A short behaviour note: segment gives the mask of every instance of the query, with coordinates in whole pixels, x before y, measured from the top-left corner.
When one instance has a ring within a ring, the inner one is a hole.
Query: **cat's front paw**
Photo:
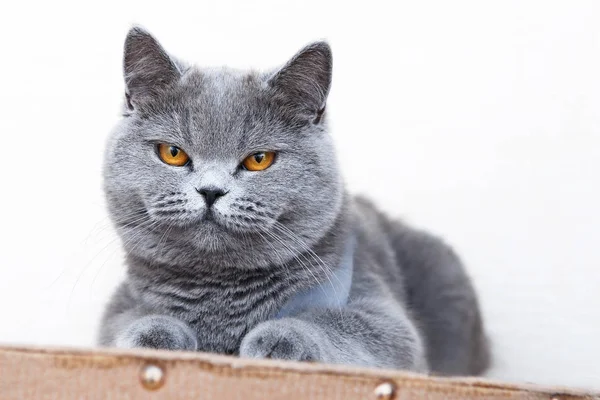
[[[240,356],[254,358],[268,358],[299,361],[323,361],[323,353],[319,344],[318,334],[311,325],[303,321],[292,318],[286,318],[286,319],[267,321],[257,326],[246,335],[243,340],[240,349]]]
[[[117,336],[115,343],[117,347],[128,348],[148,348],[172,350],[184,350],[195,351],[197,348],[197,340],[196,335],[190,327],[182,321],[172,317],[155,315],[141,318],[135,321]]]

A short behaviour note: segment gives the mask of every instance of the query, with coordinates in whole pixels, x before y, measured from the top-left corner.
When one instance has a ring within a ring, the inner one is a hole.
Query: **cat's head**
[[[269,257],[279,256],[289,248],[298,249],[298,239],[307,245],[317,240],[333,225],[342,203],[343,189],[330,136],[326,133],[325,106],[331,82],[332,62],[330,47],[322,41],[306,46],[281,68],[267,73],[226,69],[205,69],[188,66],[172,58],[150,34],[139,28],[133,28],[126,37],[124,57],[126,92],[124,117],[113,133],[106,152],[105,169],[105,189],[112,219],[124,241],[126,250],[148,258],[178,262],[182,252],[189,254],[250,252],[259,249],[265,255],[274,248]]]

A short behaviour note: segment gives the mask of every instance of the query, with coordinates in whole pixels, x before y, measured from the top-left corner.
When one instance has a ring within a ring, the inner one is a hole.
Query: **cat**
[[[125,101],[123,117],[110,137],[105,154],[104,186],[110,216],[126,252],[127,276],[111,298],[101,319],[99,345],[132,348],[138,347],[213,352],[255,358],[268,358],[393,368],[443,375],[470,375],[482,373],[489,365],[490,355],[476,294],[459,258],[441,239],[383,215],[366,199],[348,194],[338,168],[333,143],[327,129],[325,105],[332,81],[332,52],[327,42],[316,42],[302,49],[280,69],[266,73],[219,68],[203,70],[172,58],[152,35],[142,28],[133,27],[126,36],[124,54]]]

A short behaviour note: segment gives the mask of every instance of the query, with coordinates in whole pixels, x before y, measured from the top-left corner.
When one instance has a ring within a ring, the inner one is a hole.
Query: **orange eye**
[[[275,152],[260,152],[253,154],[248,157],[244,160],[242,164],[243,164],[244,168],[250,171],[261,171],[266,169],[271,166],[274,160],[275,156]]]
[[[167,164],[173,166],[183,166],[187,164],[189,160],[189,156],[185,152],[179,148],[175,146],[167,144],[158,144],[158,154],[161,160]]]

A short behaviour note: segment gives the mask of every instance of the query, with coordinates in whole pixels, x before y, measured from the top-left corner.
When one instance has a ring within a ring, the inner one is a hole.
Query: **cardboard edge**
[[[219,374],[224,373],[231,375],[262,375],[266,373],[285,376],[292,375],[318,375],[357,380],[394,381],[398,386],[427,387],[433,390],[451,390],[472,388],[476,390],[493,391],[501,391],[508,394],[528,393],[542,395],[550,399],[580,398],[585,399],[600,399],[600,393],[591,393],[584,390],[571,388],[508,383],[477,377],[439,377],[394,370],[367,368],[311,363],[247,359],[216,354],[195,352],[174,352],[161,350],[139,349],[118,349],[106,348],[98,349],[55,347],[0,346],[0,359],[5,356],[18,355],[30,358],[54,358],[63,368],[109,368],[116,365],[128,365],[137,366],[152,362],[181,365],[186,364]]]

